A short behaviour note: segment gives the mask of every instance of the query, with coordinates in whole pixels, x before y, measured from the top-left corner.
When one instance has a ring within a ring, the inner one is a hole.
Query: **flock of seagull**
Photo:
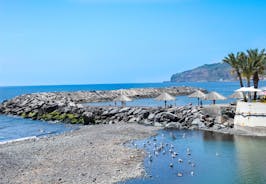
[[[150,163],[154,162],[157,157],[161,154],[162,155],[170,155],[170,159],[171,158],[169,163],[165,163],[169,165],[169,168],[173,169],[175,165],[180,164],[185,164],[185,161],[182,159],[181,158],[177,149],[173,144],[162,141],[163,142],[158,141],[156,137],[152,137],[154,138],[147,140],[143,143],[142,147],[148,150],[148,160]],[[194,176],[194,171],[193,171],[196,165],[192,160],[192,152],[190,148],[186,148],[186,154],[188,158],[187,163],[190,166],[192,170],[189,175]],[[177,174],[178,177],[182,177],[183,175],[183,173],[179,171]],[[171,138],[174,140],[176,139],[175,135],[171,133],[170,134]],[[137,148],[139,146],[135,143],[132,144]],[[183,138],[187,137],[186,136],[185,132],[182,137]],[[165,135],[163,133],[162,135],[161,135],[164,140]]]

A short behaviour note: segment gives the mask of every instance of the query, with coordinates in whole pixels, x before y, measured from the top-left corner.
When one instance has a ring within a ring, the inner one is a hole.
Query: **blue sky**
[[[0,0],[0,86],[15,85],[77,84],[155,82],[165,81],[170,79],[171,74],[189,69],[207,63],[219,62],[230,52],[235,52],[253,48],[266,48],[266,26],[265,22],[266,12],[266,1],[228,0],[219,1],[209,0],[47,0],[43,1],[31,0]]]

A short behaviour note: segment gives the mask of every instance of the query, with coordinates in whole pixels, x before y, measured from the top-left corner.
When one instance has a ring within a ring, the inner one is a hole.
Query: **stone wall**
[[[256,103],[242,102],[238,102],[237,105],[236,111],[236,115],[234,121],[234,122],[236,129],[248,131],[259,134],[264,135],[266,135],[266,104],[257,102]]]

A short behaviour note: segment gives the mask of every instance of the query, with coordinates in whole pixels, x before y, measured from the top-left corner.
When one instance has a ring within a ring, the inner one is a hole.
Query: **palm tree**
[[[244,52],[241,52],[239,56],[240,63],[241,63],[240,67],[242,71],[242,75],[246,78],[247,86],[248,87],[250,87],[251,76],[252,78],[254,71],[254,63],[252,59],[247,56]]]
[[[254,88],[258,88],[259,82],[259,75],[263,74],[264,72],[266,61],[266,56],[265,49],[262,49],[259,53],[258,49],[249,49],[251,50],[247,50],[247,56],[251,63],[252,61],[253,75],[253,82]],[[256,100],[257,96],[256,91],[254,94],[254,100]]]
[[[238,78],[239,78],[240,86],[240,87],[244,87],[242,78],[241,69],[241,60],[239,58],[241,54],[241,53],[238,52],[236,56],[235,55],[234,53],[230,53],[228,56],[223,59],[223,63],[224,62],[230,65],[231,65],[232,69],[233,67],[232,73],[236,73]]]

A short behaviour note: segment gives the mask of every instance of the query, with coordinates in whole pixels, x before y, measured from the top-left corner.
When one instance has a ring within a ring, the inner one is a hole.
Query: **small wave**
[[[0,142],[0,145],[11,143],[23,141],[28,140],[38,139],[37,138],[36,136],[29,136],[31,137],[27,137],[15,139],[6,141]]]
[[[46,132],[38,134],[37,137],[41,137],[46,136],[59,134],[61,132],[55,131],[48,131],[50,132]]]

